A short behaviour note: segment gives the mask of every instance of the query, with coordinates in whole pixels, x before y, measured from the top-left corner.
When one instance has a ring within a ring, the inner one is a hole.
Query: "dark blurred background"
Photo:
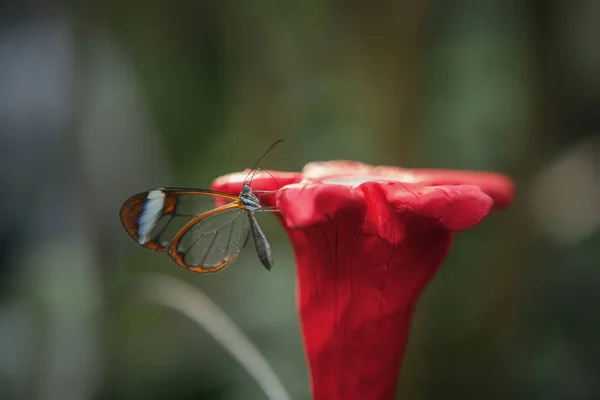
[[[195,286],[221,307],[265,357],[293,399],[309,399],[308,377],[294,304],[294,260],[286,235],[271,215],[260,221],[274,248],[276,267],[267,274],[250,248],[226,272],[204,277],[180,269],[165,256],[146,251],[131,241],[120,226],[118,211],[122,201],[137,192],[160,186],[208,187],[215,177],[250,167],[268,146],[280,137],[286,141],[262,164],[265,169],[298,170],[309,161],[341,159],[402,166],[494,170],[514,177],[519,192],[511,210],[492,214],[483,224],[458,236],[449,257],[419,303],[400,380],[398,399],[600,399],[600,2],[592,0],[558,1],[525,0],[401,1],[137,1],[73,2],[24,0],[0,4],[0,392],[1,399],[245,399],[268,398],[243,367],[201,327],[173,310],[137,300],[137,276],[149,272],[166,273]]]

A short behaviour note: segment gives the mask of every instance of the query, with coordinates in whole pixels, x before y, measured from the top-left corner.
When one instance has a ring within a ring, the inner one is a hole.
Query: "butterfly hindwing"
[[[219,271],[233,261],[239,254],[249,239],[250,225],[246,211],[231,204],[204,214],[193,219],[181,230],[175,236],[169,247],[168,253],[174,261],[182,267],[198,273],[207,273]]]

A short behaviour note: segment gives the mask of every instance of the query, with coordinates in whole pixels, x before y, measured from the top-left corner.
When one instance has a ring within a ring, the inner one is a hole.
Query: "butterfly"
[[[274,263],[271,248],[255,217],[254,213],[266,211],[277,212],[278,210],[263,207],[257,193],[274,193],[263,191],[253,191],[251,185],[253,177],[261,170],[255,168],[269,151],[283,140],[279,140],[272,145],[257,162],[245,178],[240,194],[236,196],[231,194],[206,189],[160,188],[136,194],[124,202],[120,210],[120,218],[123,226],[131,238],[144,247],[153,251],[166,252],[179,266],[197,273],[212,273],[222,270],[237,258],[247,243],[251,231],[253,236],[257,253],[260,261],[267,270],[271,269]],[[224,205],[214,208],[215,203]]]

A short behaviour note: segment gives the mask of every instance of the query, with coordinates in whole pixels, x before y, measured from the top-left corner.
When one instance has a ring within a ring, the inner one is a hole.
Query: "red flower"
[[[307,164],[301,173],[271,172],[276,181],[266,173],[259,174],[253,181],[253,190],[278,190],[277,194],[263,197],[263,203],[270,206],[276,205],[284,213],[280,217],[291,239],[296,257],[299,294],[298,303],[306,351],[310,366],[313,396],[317,400],[377,400],[394,398],[398,375],[406,344],[413,312],[420,293],[433,276],[448,252],[455,232],[473,227],[483,220],[494,206],[504,208],[509,206],[514,195],[514,187],[510,178],[494,173],[442,170],[415,170],[392,167],[375,167],[356,162],[333,161]],[[213,182],[213,189],[238,194],[245,174],[240,173],[221,177]]]

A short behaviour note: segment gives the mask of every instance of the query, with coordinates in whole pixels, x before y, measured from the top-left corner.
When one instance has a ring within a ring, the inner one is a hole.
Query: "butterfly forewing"
[[[181,216],[169,214],[163,214],[147,236],[152,240],[148,243],[156,243],[159,247],[159,251],[164,251],[175,236],[191,219],[189,216]],[[149,247],[145,243],[144,246]]]
[[[216,203],[220,205],[233,202],[239,202],[238,197],[224,193],[207,190],[193,189],[158,189],[138,194],[127,200],[123,205],[120,213],[122,224],[130,236],[137,242],[143,246],[156,251],[166,251],[169,244],[178,232],[192,219],[214,208]]]
[[[248,240],[250,231],[250,225],[245,211],[241,208],[234,207],[199,217],[197,222],[191,224],[176,236],[170,247],[170,256],[181,266],[196,272],[205,273],[218,271],[230,263],[238,256]]]

